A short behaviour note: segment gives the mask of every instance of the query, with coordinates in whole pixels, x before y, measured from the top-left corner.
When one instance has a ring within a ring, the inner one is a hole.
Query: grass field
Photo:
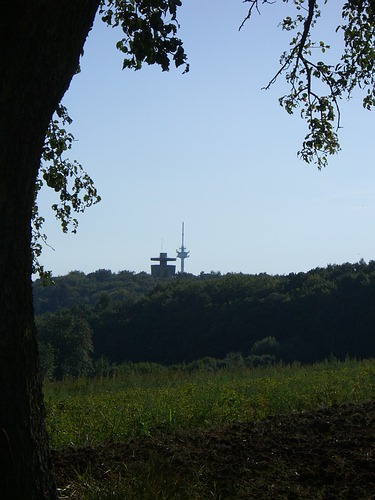
[[[203,370],[188,371],[185,367],[164,368],[159,366],[128,364],[118,368],[113,375],[56,382],[46,381],[44,386],[48,428],[55,459],[60,499],[103,500],[107,498],[128,499],[193,500],[235,498],[290,498],[330,498],[350,489],[355,496],[365,499],[374,474],[368,461],[372,432],[369,417],[375,397],[375,360],[337,362],[333,360],[310,366],[272,366],[253,369],[236,366],[215,371]],[[325,414],[329,407],[346,403],[362,403],[369,400],[369,409],[362,405],[347,411],[338,405],[329,418]],[[332,427],[332,433],[321,433],[327,424]],[[321,475],[322,458],[326,464],[326,475]],[[319,409],[323,412],[320,417],[308,411]],[[336,447],[342,442],[342,449],[331,452],[331,446]],[[264,418],[276,414],[276,421]],[[318,484],[317,477],[323,477],[323,484]],[[305,476],[295,474],[297,467]],[[255,427],[248,426],[247,422],[254,422]],[[361,461],[357,449],[363,454]],[[363,470],[356,470],[360,463]],[[312,472],[306,476],[306,468]]]
[[[336,404],[365,401],[375,398],[375,360],[337,362],[333,361],[309,366],[276,366],[253,369],[238,367],[216,371],[196,371],[190,374],[183,369],[157,369],[144,373],[130,369],[117,372],[115,376],[91,379],[65,380],[58,382],[46,382],[44,387],[47,412],[47,422],[52,448],[98,444],[105,441],[123,441],[135,436],[150,435],[191,428],[206,428],[238,421],[252,421],[261,419],[267,416],[309,410]]]

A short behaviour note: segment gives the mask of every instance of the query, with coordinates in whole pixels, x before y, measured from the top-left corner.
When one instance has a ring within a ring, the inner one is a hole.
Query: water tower
[[[180,258],[181,260],[181,273],[184,273],[184,260],[189,257],[189,251],[187,251],[184,245],[184,222],[182,222],[182,242],[181,246],[179,250],[176,250],[177,254],[177,258]]]

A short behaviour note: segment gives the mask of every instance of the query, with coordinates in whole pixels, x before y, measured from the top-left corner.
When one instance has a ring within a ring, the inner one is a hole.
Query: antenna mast
[[[182,242],[181,246],[179,250],[176,250],[177,254],[177,257],[181,259],[181,273],[184,273],[184,260],[189,257],[189,251],[186,251],[186,249],[184,245],[184,222],[182,222]]]

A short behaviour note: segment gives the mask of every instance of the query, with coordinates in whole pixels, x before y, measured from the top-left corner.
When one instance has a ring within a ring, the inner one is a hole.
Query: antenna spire
[[[181,273],[184,273],[184,260],[189,257],[189,251],[187,251],[184,245],[184,222],[182,222],[182,242],[181,246],[179,250],[176,250],[177,254],[177,257],[181,259]]]

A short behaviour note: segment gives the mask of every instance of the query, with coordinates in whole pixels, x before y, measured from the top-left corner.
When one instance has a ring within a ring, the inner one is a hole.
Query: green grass
[[[93,444],[109,440],[126,440],[132,437],[191,428],[202,428],[239,421],[257,420],[272,415],[312,409],[337,404],[369,400],[375,398],[375,360],[354,361],[349,360],[344,362],[332,361],[310,366],[291,365],[252,369],[240,367],[213,372],[201,371],[189,373],[182,369],[165,369],[147,373],[121,373],[109,378],[66,380],[59,382],[46,382],[44,387],[47,412],[47,423],[52,448]]]

